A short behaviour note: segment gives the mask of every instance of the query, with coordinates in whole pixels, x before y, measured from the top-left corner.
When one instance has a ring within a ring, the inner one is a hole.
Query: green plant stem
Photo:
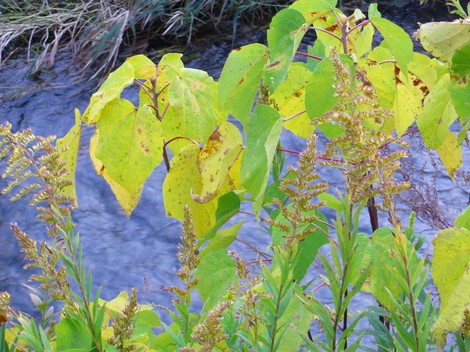
[[[278,321],[279,317],[278,314],[282,297],[284,285],[282,283],[279,288],[278,296],[276,302],[276,307],[275,314],[274,323],[272,327],[272,337],[270,345],[270,351],[272,352],[276,351],[275,348],[275,344],[277,328]]]

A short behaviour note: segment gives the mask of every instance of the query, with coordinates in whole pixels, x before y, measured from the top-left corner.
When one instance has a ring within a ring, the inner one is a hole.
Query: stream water
[[[146,184],[141,201],[129,220],[124,214],[104,180],[96,175],[88,156],[88,142],[93,131],[85,127],[78,158],[77,185],[79,208],[73,215],[83,243],[86,262],[93,275],[94,287],[102,287],[102,297],[109,300],[121,291],[136,287],[139,291],[140,300],[166,305],[170,304],[170,297],[161,290],[161,286],[179,284],[175,275],[179,265],[176,255],[180,231],[180,223],[165,216],[161,195],[161,187],[165,174],[164,167],[157,168]],[[93,91],[93,87],[77,75],[71,59],[65,53],[50,72],[43,72],[34,79],[27,77],[29,65],[22,60],[13,60],[0,69],[0,122],[9,121],[15,130],[31,128],[35,134],[63,136],[74,123],[74,107],[83,112]],[[17,222],[21,229],[37,240],[45,239],[44,227],[37,221],[33,210],[25,207],[25,202],[10,203],[6,197],[0,197],[0,291],[9,291],[12,296],[12,306],[27,312],[34,312],[25,284],[32,272],[21,269],[25,262],[10,228],[10,222]],[[190,54],[183,58],[187,66],[205,70],[217,79],[225,60],[231,49],[231,39],[210,38],[190,48],[174,49]],[[439,175],[434,189],[441,199],[447,199],[453,209],[450,218],[466,206],[468,192],[434,167],[431,159],[423,158],[420,151],[406,162],[421,170],[417,178],[432,179],[434,175]],[[384,16],[398,23],[411,33],[417,29],[416,23],[448,18],[447,9],[440,4],[437,12],[415,6],[391,8],[383,12]],[[268,241],[263,225],[240,213],[236,221],[245,221],[241,237],[263,249]],[[235,47],[256,41],[264,42],[265,35],[263,31],[258,31],[237,39]],[[304,144],[286,133],[283,140],[290,149],[302,150]],[[253,250],[239,243],[236,248],[246,258],[255,258]],[[330,174],[331,170],[322,171],[333,187],[341,183],[341,179]],[[432,236],[436,232],[424,223],[420,223],[418,230]],[[368,219],[364,216],[363,229],[369,231]],[[160,54],[153,51],[153,59],[157,63]],[[429,241],[424,252],[432,253]],[[0,179],[0,189],[5,185],[5,181]],[[470,154],[466,151],[466,161]]]

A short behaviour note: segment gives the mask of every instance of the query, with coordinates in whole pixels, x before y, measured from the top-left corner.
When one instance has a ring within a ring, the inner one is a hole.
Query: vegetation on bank
[[[77,0],[10,0],[0,2],[0,65],[21,48],[27,47],[27,57],[34,61],[34,71],[43,68],[49,68],[53,65],[59,49],[68,47],[79,61],[84,72],[93,66],[95,76],[106,72],[114,66],[118,53],[124,48],[145,48],[151,40],[177,41],[190,42],[199,29],[203,27],[218,30],[228,26],[235,33],[239,23],[256,23],[267,20],[277,11],[287,4],[288,0],[226,0],[222,1],[208,0],[186,0],[182,1],[164,0],[113,0],[99,1]]]
[[[31,296],[41,315],[37,320],[9,306],[9,293],[0,293],[0,350],[7,351],[99,352],[104,351],[401,351],[470,351],[470,206],[459,215],[451,227],[438,231],[432,240],[434,248],[432,260],[418,253],[427,238],[414,231],[414,213],[405,218],[397,212],[395,198],[410,185],[397,174],[410,148],[406,142],[407,135],[419,133],[429,150],[435,150],[452,180],[464,162],[462,152],[470,127],[470,21],[423,23],[416,37],[435,58],[414,52],[411,38],[398,26],[382,17],[376,5],[371,5],[366,17],[359,9],[349,16],[337,9],[335,0],[298,0],[272,17],[266,46],[256,42],[231,51],[218,82],[203,71],[184,67],[180,54],[166,54],[157,65],[143,55],[132,56],[106,78],[83,113],[76,111],[75,124],[67,135],[57,140],[35,136],[29,130],[13,132],[8,124],[0,125],[0,157],[6,159],[2,176],[11,181],[2,192],[17,200],[28,194],[48,230],[50,241],[39,244],[15,225],[11,226],[31,267],[39,271],[32,278],[40,287]],[[136,289],[105,302],[98,291],[92,295],[92,278],[84,262],[81,241],[71,218],[76,206],[75,172],[82,131],[86,127],[95,131],[88,148],[96,173],[104,178],[129,217],[141,197],[147,178],[161,162],[168,169],[162,186],[165,212],[182,223],[183,231],[178,255],[180,284],[164,289],[175,298],[169,308],[170,322],[162,322],[153,306],[139,303]],[[253,216],[267,224],[270,244],[265,251],[257,250],[257,263],[248,263],[230,247],[244,224],[236,220],[243,203],[251,206]],[[318,168],[333,168],[343,174],[344,188],[332,190],[317,172]],[[304,151],[285,150],[279,135],[287,129],[307,144]],[[133,84],[139,86],[138,105],[120,97],[123,90]],[[317,38],[304,53],[297,51],[307,31],[315,31]],[[357,310],[356,304],[363,294],[371,295],[377,303]],[[359,232],[359,218],[368,213],[372,229],[366,233]],[[284,152],[298,155],[297,167],[284,168]],[[384,40],[374,48],[371,42],[377,30]],[[318,132],[328,140],[325,146],[317,145]],[[192,301],[197,294],[204,304],[196,309]],[[458,8],[460,16],[468,18],[467,9]],[[239,122],[240,129],[227,118],[231,115]],[[307,62],[295,62],[297,56],[307,57]],[[335,218],[324,216],[333,211]]]

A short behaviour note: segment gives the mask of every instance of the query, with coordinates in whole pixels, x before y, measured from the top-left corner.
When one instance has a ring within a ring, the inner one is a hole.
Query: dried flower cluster
[[[326,148],[325,155],[336,159],[329,161],[320,161],[323,165],[337,167],[341,169],[345,175],[349,197],[355,203],[380,195],[382,199],[381,209],[394,213],[392,200],[393,196],[407,188],[408,184],[404,182],[396,182],[395,173],[400,167],[400,159],[406,156],[405,150],[385,151],[392,142],[402,147],[407,145],[396,137],[382,132],[379,128],[383,122],[392,118],[391,112],[379,106],[376,100],[375,90],[366,79],[364,75],[358,74],[359,80],[353,79],[349,69],[340,59],[336,53],[332,53],[331,57],[336,73],[335,83],[336,95],[339,99],[334,108],[314,121],[317,125],[332,123],[342,128],[343,133],[330,141]]]
[[[326,182],[319,182],[313,183],[321,177],[315,173],[317,157],[316,154],[316,136],[312,135],[304,152],[300,155],[297,168],[289,166],[289,170],[295,177],[286,177],[282,180],[280,188],[291,200],[291,206],[286,206],[279,200],[275,198],[274,202],[279,208],[284,217],[288,220],[290,226],[280,221],[268,219],[270,224],[279,228],[285,232],[288,244],[295,239],[300,241],[310,234],[317,230],[314,226],[310,226],[319,218],[316,215],[315,210],[322,206],[322,202],[311,201],[321,193],[326,191],[328,186]]]
[[[114,337],[108,339],[108,342],[113,345],[121,352],[130,352],[136,350],[136,347],[127,343],[131,338],[133,334],[134,328],[134,318],[138,311],[137,294],[136,288],[132,289],[130,298],[121,315],[117,316],[113,324]]]

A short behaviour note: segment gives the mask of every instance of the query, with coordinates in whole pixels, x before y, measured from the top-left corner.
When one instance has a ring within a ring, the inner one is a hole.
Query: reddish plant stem
[[[317,158],[320,159],[324,160],[338,163],[342,163],[344,161],[340,160],[331,158],[320,155],[317,155]],[[287,153],[296,155],[300,155],[301,153],[301,152],[288,149],[282,148],[277,148],[278,151],[286,152]]]
[[[325,58],[322,58],[318,56],[302,52],[297,51],[296,53],[297,55],[306,57],[314,59],[320,61],[321,61]]]
[[[256,248],[256,247],[249,243],[245,241],[238,238],[236,238],[236,241],[238,241],[244,244],[257,253],[263,258],[263,260],[267,261],[271,261],[272,259],[268,257],[268,255],[267,254],[262,252]]]

